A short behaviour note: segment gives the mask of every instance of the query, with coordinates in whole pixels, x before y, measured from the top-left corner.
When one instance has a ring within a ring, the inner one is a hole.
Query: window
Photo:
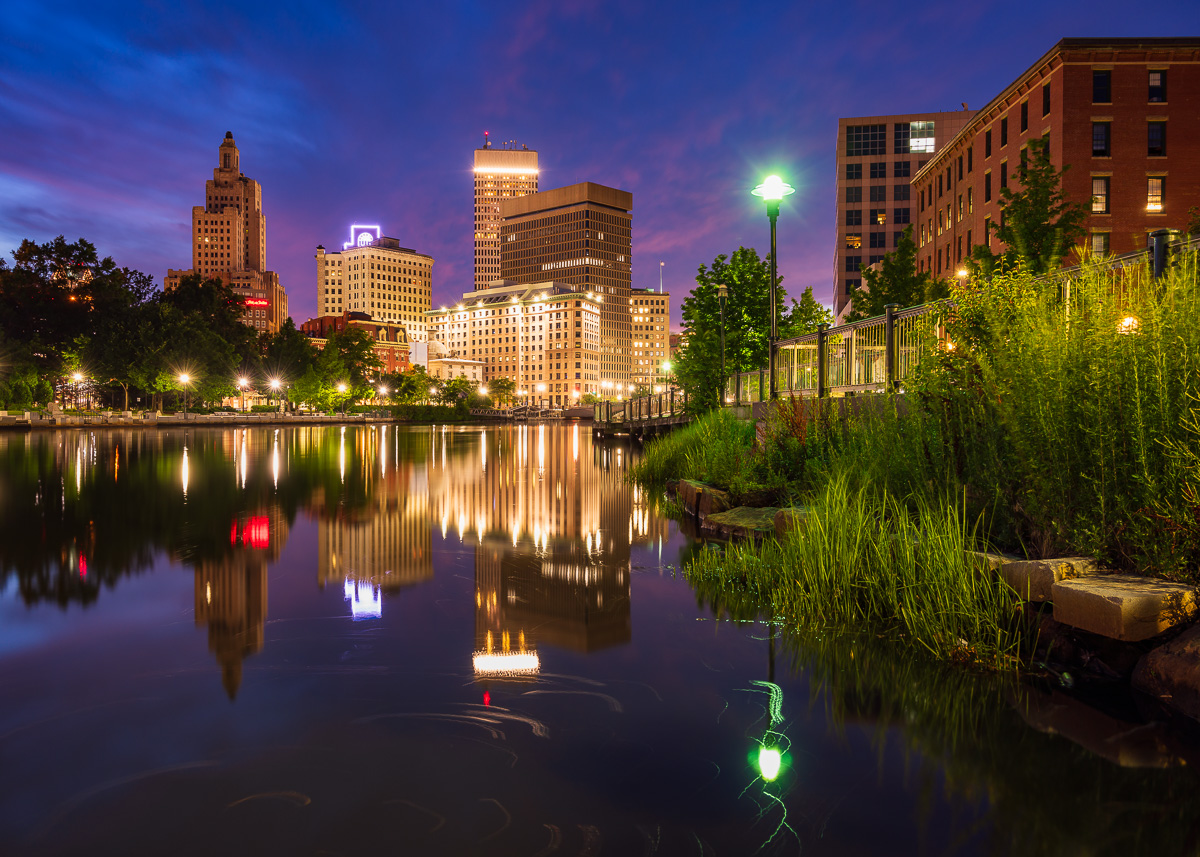
[[[861,281],[854,279],[847,279],[845,282],[845,293],[850,296],[858,288]]]
[[[910,185],[906,184],[898,184],[894,186],[893,200],[898,201],[906,201],[910,199]]]
[[[851,272],[861,271],[862,263],[862,259],[861,255],[846,256],[846,271]]]
[[[862,244],[861,234],[847,234],[845,237],[845,249],[860,249]]]
[[[846,226],[858,226],[862,225],[862,209],[857,209],[855,210],[846,210]]]
[[[1093,70],[1093,95],[1092,99],[1093,103],[1111,103],[1111,71],[1107,70]]]
[[[1148,178],[1147,202],[1146,211],[1157,212],[1164,211],[1165,176],[1152,176]]]
[[[968,214],[973,214],[974,210],[973,201],[973,188],[968,188],[967,193],[967,208]]]
[[[940,173],[938,179],[938,188],[937,195],[939,199],[943,194],[943,177]]]
[[[1148,156],[1154,157],[1166,155],[1166,122],[1158,121],[1148,122]]]
[[[869,236],[869,246],[872,248],[886,248],[887,244],[886,242],[887,234],[883,232],[872,232]]]
[[[973,170],[973,147],[969,147],[967,150],[967,174],[971,173]]]
[[[907,161],[900,161],[893,163],[894,171],[893,176],[896,178],[909,178],[911,174],[911,162]]]
[[[935,153],[935,134],[933,121],[914,121],[909,123],[910,129],[909,151],[916,153]]]
[[[984,239],[986,246],[990,247],[992,242],[992,222],[989,217],[984,219]]]
[[[910,208],[906,207],[894,208],[894,223],[898,225],[910,223]]]
[[[992,153],[992,132],[989,128],[985,133],[985,157],[990,157]]]
[[[1020,106],[1020,128],[1021,132],[1025,132],[1028,128],[1028,101],[1023,101]]]
[[[1002,161],[1000,167],[1000,172],[999,187],[1002,189],[1006,189],[1008,184],[1007,180],[1008,176],[1008,161]]]
[[[964,171],[964,167],[963,156],[959,155],[957,159],[957,177],[959,181],[963,181]]]
[[[870,187],[870,202],[882,202],[886,201],[886,186],[880,185]]]
[[[1152,103],[1165,103],[1167,100],[1167,72],[1164,70],[1152,71],[1149,72],[1149,82],[1148,101]]]
[[[881,123],[876,125],[847,126],[847,142],[846,157],[859,157],[886,154],[886,125]]]
[[[892,247],[897,247],[902,239],[904,232],[902,231],[894,231],[893,234],[893,238]]]
[[[886,178],[886,162],[874,162],[870,164],[869,177],[872,179],[879,179]]]
[[[1042,88],[1042,116],[1045,117],[1050,113],[1051,103],[1051,93],[1050,82],[1046,82]]]
[[[847,181],[862,180],[862,163],[847,163],[845,169],[845,176]]]
[[[990,170],[985,174],[984,181],[984,202],[990,202],[992,198],[992,174]]]
[[[1105,214],[1110,213],[1109,202],[1110,177],[1104,176],[1092,176],[1092,202],[1091,209],[1092,213]]]
[[[1102,257],[1108,255],[1109,251],[1109,233],[1103,232],[1091,233],[1091,248],[1093,255]]]
[[[1092,132],[1092,151],[1093,157],[1109,157],[1111,154],[1110,145],[1111,123],[1107,122],[1094,122]]]
[[[871,255],[868,260],[868,264],[874,264],[882,262],[884,257],[883,255]]]
[[[1002,147],[1007,145],[1008,139],[1008,120],[1007,117],[1000,119],[1000,146]]]
[[[862,200],[862,188],[859,186],[848,187],[845,188],[845,201],[848,203],[860,203]]]
[[[887,219],[886,209],[870,209],[869,225],[886,225]]]
[[[964,210],[964,199],[962,194],[958,194],[958,207],[957,216],[956,220],[960,223],[963,218]]]

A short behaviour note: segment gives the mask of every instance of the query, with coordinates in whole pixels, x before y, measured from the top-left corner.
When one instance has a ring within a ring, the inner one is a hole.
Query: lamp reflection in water
[[[373,585],[370,581],[354,580],[347,578],[344,585],[344,599],[350,603],[352,616],[355,621],[365,619],[380,618],[382,613],[382,597],[380,587]]]

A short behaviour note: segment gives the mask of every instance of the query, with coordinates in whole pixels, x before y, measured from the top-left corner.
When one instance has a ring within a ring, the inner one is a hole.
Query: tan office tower
[[[511,199],[501,205],[500,277],[509,284],[529,284],[550,281],[572,285],[580,291],[597,295],[601,299],[599,380],[606,389],[618,389],[629,389],[631,363],[631,225],[632,193],[588,182]]]
[[[474,234],[475,246],[474,269],[474,286],[476,290],[486,288],[489,283],[500,278],[499,228],[500,224],[500,205],[505,200],[537,192],[539,171],[537,151],[526,148],[493,148],[486,132],[484,146],[474,151]]]
[[[213,172],[213,180],[206,182],[205,205],[193,207],[191,239],[194,267],[189,270],[168,270],[163,287],[169,290],[177,286],[183,277],[196,274],[206,278],[219,278],[244,299],[244,322],[262,332],[275,333],[289,316],[287,298],[275,272],[266,270],[265,251],[265,217],[262,210],[262,192],[259,183],[244,176],[240,170],[240,155],[231,131],[226,133],[218,151],[218,165]]]
[[[862,279],[861,271],[894,250],[904,229],[915,223],[911,179],[938,151],[964,127],[974,114],[966,109],[952,112],[849,118],[839,119],[837,146],[837,241],[835,259],[834,309],[839,318]]]
[[[631,383],[637,388],[646,392],[661,392],[667,383],[670,372],[667,366],[671,360],[669,343],[670,329],[670,295],[649,289],[637,288],[631,291],[631,324],[632,328]]]

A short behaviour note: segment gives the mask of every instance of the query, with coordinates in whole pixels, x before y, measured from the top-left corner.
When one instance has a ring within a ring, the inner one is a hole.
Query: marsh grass
[[[728,410],[718,410],[703,414],[686,426],[654,440],[646,446],[640,458],[629,471],[629,479],[646,487],[660,488],[670,479],[690,479],[704,482],[728,490],[743,471],[751,455],[754,439],[754,425],[735,418]]]
[[[999,668],[1015,667],[1022,640],[1016,594],[996,576],[981,571],[965,554],[977,537],[956,505],[937,506],[917,500],[915,513],[890,493],[850,488],[845,479],[836,478],[810,499],[806,525],[779,541],[766,541],[762,546],[732,545],[721,555],[701,552],[685,569],[685,576],[699,589],[722,593],[722,600],[756,602],[772,616],[795,628],[870,627],[899,637],[936,658]]]

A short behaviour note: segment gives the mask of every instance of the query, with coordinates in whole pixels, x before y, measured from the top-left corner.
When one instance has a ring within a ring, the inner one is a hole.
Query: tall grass
[[[630,478],[642,485],[659,488],[672,479],[690,479],[704,482],[725,489],[732,488],[742,474],[751,454],[754,441],[754,424],[738,420],[727,410],[717,410],[701,415],[687,426],[655,439],[647,444],[640,459],[630,470]]]
[[[721,591],[759,603],[774,617],[798,628],[844,628],[864,625],[898,634],[936,658],[1000,667],[1013,666],[1021,640],[1016,594],[996,576],[983,572],[963,554],[974,545],[975,536],[958,505],[934,505],[918,499],[915,514],[891,493],[850,488],[844,478],[835,478],[811,497],[806,525],[778,542],[768,541],[759,548],[733,544],[724,554],[702,553],[689,564],[684,575],[700,589]]]

